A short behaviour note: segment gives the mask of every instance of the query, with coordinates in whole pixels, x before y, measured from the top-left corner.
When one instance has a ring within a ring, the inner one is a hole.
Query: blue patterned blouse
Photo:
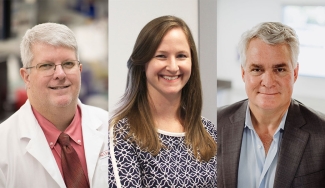
[[[207,162],[201,162],[196,159],[189,148],[186,147],[185,142],[185,133],[172,133],[158,130],[158,134],[161,141],[166,147],[162,148],[160,152],[156,157],[147,152],[140,149],[136,144],[124,139],[128,132],[128,126],[127,119],[125,118],[118,122],[115,126],[110,129],[109,142],[109,149],[108,168],[109,172],[108,177],[108,181],[109,187],[177,187],[201,187],[208,188],[217,187],[217,160],[216,155]],[[217,132],[215,126],[209,120],[202,118],[203,125],[211,136],[217,141]]]

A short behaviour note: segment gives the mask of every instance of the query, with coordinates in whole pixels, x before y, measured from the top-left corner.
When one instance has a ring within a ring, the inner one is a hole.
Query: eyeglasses
[[[40,63],[34,66],[28,67],[25,68],[27,69],[36,68],[37,72],[38,71],[45,76],[48,76],[53,75],[56,69],[56,66],[61,65],[62,68],[65,73],[66,74],[70,74],[74,73],[79,66],[80,64],[80,62],[76,60],[70,60],[65,62],[64,62],[60,64],[50,63]]]

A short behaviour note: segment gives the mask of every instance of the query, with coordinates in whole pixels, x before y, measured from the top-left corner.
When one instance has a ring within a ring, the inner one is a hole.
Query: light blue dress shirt
[[[245,124],[242,141],[240,156],[238,174],[238,188],[272,188],[274,183],[275,173],[277,165],[279,149],[283,133],[279,130],[284,130],[284,126],[287,112],[283,116],[279,126],[274,135],[273,140],[266,157],[265,152],[263,144],[255,130],[252,123],[250,113],[249,107],[247,105]]]

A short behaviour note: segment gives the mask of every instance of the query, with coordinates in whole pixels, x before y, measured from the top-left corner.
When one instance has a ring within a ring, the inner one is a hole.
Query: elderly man
[[[243,34],[240,44],[241,71],[248,99],[218,109],[217,115],[218,135],[218,188],[246,187],[265,188],[275,187],[279,188],[294,187],[325,187],[325,116],[305,106],[298,101],[291,98],[294,84],[297,79],[299,67],[297,60],[299,52],[299,43],[297,35],[293,29],[280,23],[269,22],[260,24]]]
[[[83,104],[78,99],[81,83],[82,64],[78,61],[78,49],[75,37],[71,30],[64,25],[53,23],[45,23],[34,26],[26,32],[21,43],[21,58],[24,66],[20,70],[20,74],[25,83],[28,97],[27,101],[19,110],[0,125],[0,187],[49,187],[53,188],[60,187],[90,187],[99,188],[108,186],[107,181],[107,146],[108,112],[101,109]]]

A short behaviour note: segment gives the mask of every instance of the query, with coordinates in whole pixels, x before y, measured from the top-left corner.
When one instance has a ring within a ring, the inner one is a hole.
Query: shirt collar
[[[249,104],[249,102],[247,105],[245,119],[245,124],[244,128],[248,128],[255,131],[254,127],[253,127],[250,113]],[[280,124],[275,133],[275,134],[280,130],[284,130],[285,122],[287,115],[288,111],[287,109],[281,120]]]
[[[83,141],[82,133],[81,120],[81,110],[79,106],[77,106],[76,114],[75,114],[74,118],[71,123],[66,129],[64,132],[70,136],[73,141],[79,145],[82,145]]]
[[[55,144],[56,146],[57,140],[58,138],[61,133],[61,131],[56,128],[52,123],[39,113],[36,109],[32,107],[32,110],[39,124],[42,129],[50,147],[53,148]],[[79,106],[78,106],[74,117],[72,121],[69,126],[68,126],[64,132],[69,135],[72,140],[79,145],[82,145],[83,141],[82,137],[81,118],[81,111]]]

